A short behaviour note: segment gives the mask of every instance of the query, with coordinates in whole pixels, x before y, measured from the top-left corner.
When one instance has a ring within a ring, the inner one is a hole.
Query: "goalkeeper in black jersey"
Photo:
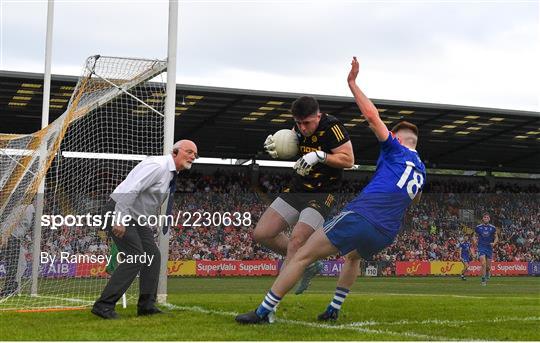
[[[290,259],[316,229],[320,229],[335,203],[333,194],[340,186],[343,175],[343,168],[349,168],[353,166],[354,156],[348,133],[342,123],[336,117],[320,112],[318,101],[314,97],[304,96],[293,102],[291,110],[295,123],[294,130],[297,134],[299,139],[299,150],[301,155],[294,167],[295,172],[290,185],[284,189],[284,193],[276,199],[264,213],[257,224],[254,233],[254,240],[286,257],[286,261]],[[295,294],[301,294],[308,286],[310,281],[320,270],[322,266],[321,262],[317,262],[307,268],[304,277]],[[264,146],[268,153],[274,158],[279,158],[276,152],[272,134],[266,140]],[[288,228],[293,228],[289,238],[285,233]]]

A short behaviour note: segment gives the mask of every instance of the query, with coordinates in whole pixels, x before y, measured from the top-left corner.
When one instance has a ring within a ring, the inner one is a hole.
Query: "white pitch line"
[[[395,296],[410,296],[415,297],[413,296],[420,297],[447,297],[464,298],[481,299],[485,299],[488,297],[478,296],[461,295],[445,294],[436,294],[414,293],[383,293],[385,294],[377,293],[364,293],[367,294],[374,295]]]
[[[414,297],[434,297],[457,298],[483,299],[491,299],[495,298],[500,299],[518,299],[533,300],[537,300],[540,298],[530,297],[509,296],[499,295],[492,295],[485,297],[481,296],[469,295],[447,294],[438,294],[416,293],[349,293],[349,296],[354,295],[366,295],[393,296],[397,297],[401,296]],[[328,294],[328,292],[325,293]]]
[[[363,294],[378,295],[384,296],[387,295],[394,296],[427,297],[463,298],[478,299],[491,299],[495,298],[500,299],[518,299],[533,300],[537,300],[540,298],[530,297],[509,296],[499,295],[490,295],[485,297],[481,296],[471,295],[446,294],[437,294],[415,293],[364,293]],[[358,295],[362,294],[362,293],[357,293]],[[354,294],[356,293],[351,293]]]
[[[394,336],[403,337],[403,336],[425,340],[440,340],[444,341],[457,340],[447,337],[426,335],[408,331],[402,332],[398,332],[374,329],[369,329],[361,327],[356,327],[348,325],[333,325],[309,322],[295,320],[281,319],[278,318],[276,321],[282,323],[325,329],[338,330],[350,330],[364,333],[379,334],[384,334]],[[237,316],[239,314],[235,312],[216,310],[207,309],[197,306],[180,306],[168,303],[163,305],[172,310],[182,310],[208,314],[212,314],[231,317]],[[466,338],[465,341],[470,341],[473,339]]]
[[[422,297],[445,297],[460,298],[483,299],[491,299],[495,298],[510,299],[518,299],[535,300],[539,300],[540,297],[532,297],[510,296],[499,296],[495,295],[485,296],[458,295],[454,294],[437,294],[415,293],[349,293],[349,295],[367,295],[390,296],[410,296],[415,297],[413,296]]]
[[[384,322],[368,321],[351,323],[346,325],[356,327],[370,326],[379,325],[412,325],[429,324],[452,325],[478,323],[496,323],[510,321],[540,321],[540,317],[510,317],[504,318],[485,319],[475,320],[447,320],[433,319],[417,321],[403,320],[396,321],[392,322]]]
[[[73,302],[86,303],[84,304],[88,305],[95,303],[93,301],[76,298],[69,298],[52,296],[36,295],[36,297],[41,298],[53,299],[58,300],[63,300]]]
[[[437,294],[415,293],[357,293],[351,292],[348,296],[354,295],[357,296],[406,296],[429,297],[449,297],[464,298],[483,299],[487,299],[488,297],[478,296],[463,295],[443,294]],[[309,291],[309,294],[328,294],[328,291]],[[501,297],[504,298],[519,298],[517,297]],[[490,297],[488,298],[492,298],[497,296]],[[524,299],[530,299],[529,297]],[[537,298],[532,298],[535,299]]]
[[[78,298],[70,298],[53,296],[37,295],[33,296],[27,296],[31,299],[39,298],[50,299],[59,300],[63,300],[71,302],[84,303],[88,305],[89,304],[93,304],[93,301],[80,299]],[[12,299],[13,299],[11,295],[10,297],[4,299]],[[57,307],[62,305],[58,305],[56,306],[51,306],[53,307]],[[25,301],[25,299],[23,299],[19,302]],[[3,298],[1,302],[0,300],[0,304],[4,300]],[[16,299],[19,300],[21,299]]]
[[[82,308],[87,306],[93,304],[93,301],[85,300],[77,298],[69,298],[52,296],[36,295],[34,296],[29,296],[30,299],[40,298],[70,301],[68,302],[84,303],[84,305],[79,305],[76,307],[80,307]],[[45,309],[61,309],[66,307],[67,306],[57,305],[45,305],[41,306],[33,307],[36,309],[44,308]],[[13,308],[0,308],[0,312],[5,311],[13,311],[20,310],[23,308],[17,307]],[[21,301],[25,301],[24,299]]]
[[[344,330],[352,330],[365,333],[380,334],[384,334],[401,337],[405,336],[420,339],[432,341],[435,340],[448,341],[453,339],[446,337],[426,335],[408,331],[402,332],[395,332],[386,330],[370,329],[351,326],[345,325],[333,325],[293,320],[277,319],[277,321],[289,324],[293,324],[311,327],[327,329]],[[468,341],[470,339],[465,339]]]
[[[534,297],[512,296],[500,296],[496,295],[484,296],[459,295],[455,294],[439,294],[417,293],[376,293],[362,292],[356,293],[351,291],[348,296],[385,296],[395,296],[428,297],[445,297],[460,298],[483,299],[491,299],[495,298],[506,299],[516,299],[535,300],[539,300],[540,297]],[[305,294],[330,294],[326,291],[308,291],[310,292]]]

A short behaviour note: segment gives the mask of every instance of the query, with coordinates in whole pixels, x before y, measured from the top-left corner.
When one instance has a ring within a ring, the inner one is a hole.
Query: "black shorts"
[[[329,193],[290,193],[286,192],[282,193],[278,196],[290,205],[299,212],[306,208],[313,208],[322,215],[325,220],[327,219],[336,203],[335,197]]]

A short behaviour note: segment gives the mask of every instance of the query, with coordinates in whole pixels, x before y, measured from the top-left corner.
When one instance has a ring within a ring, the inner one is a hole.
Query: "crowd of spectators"
[[[522,185],[507,183],[489,182],[481,177],[467,182],[462,179],[438,179],[427,183],[420,204],[408,210],[403,221],[402,230],[393,244],[375,257],[374,261],[443,260],[459,260],[458,242],[466,236],[474,237],[473,231],[484,211],[491,214],[492,222],[499,231],[499,243],[496,247],[494,259],[501,261],[540,261],[540,239],[539,204],[540,188],[534,184]],[[261,173],[258,184],[253,185],[249,173],[245,171],[231,172],[218,171],[211,175],[205,175],[193,172],[182,176],[175,197],[175,212],[180,219],[171,229],[169,260],[191,259],[234,260],[272,259],[280,256],[253,242],[253,231],[258,220],[271,201],[290,181],[290,174]],[[108,254],[108,246],[105,234],[86,228],[71,228],[63,227],[55,231],[45,230],[42,242],[42,251],[57,252]],[[337,213],[369,180],[368,176],[345,181],[336,196],[337,204],[333,214]],[[241,220],[231,223],[223,221],[223,213],[239,213]],[[208,226],[204,220],[195,221],[206,211],[213,222]]]
[[[527,261],[540,260],[540,229],[538,204],[540,188],[533,184],[522,186],[512,183],[492,183],[478,178],[473,181],[462,181],[453,179],[437,180],[427,184],[420,205],[410,208],[405,217],[402,229],[394,244],[373,258],[380,261],[435,260],[459,260],[459,242],[467,235],[472,241],[475,224],[485,211],[491,214],[492,222],[499,230],[499,242],[495,250],[495,259],[502,261]],[[173,234],[170,253],[173,259],[255,259],[278,258],[279,256],[256,244],[251,237],[258,218],[262,215],[268,204],[290,182],[290,174],[262,174],[256,187],[250,186],[249,177],[243,173],[218,173],[213,177],[193,175],[183,193],[178,194],[179,208],[188,211],[230,211],[249,212],[253,220],[250,226],[225,226],[211,227],[177,226]],[[354,180],[345,180],[336,197],[338,201],[334,211],[334,215],[368,183],[369,177],[364,177]],[[190,203],[202,204],[197,210]],[[473,243],[473,255],[476,250]]]

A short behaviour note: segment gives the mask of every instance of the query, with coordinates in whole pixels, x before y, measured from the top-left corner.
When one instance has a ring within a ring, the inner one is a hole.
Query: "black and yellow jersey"
[[[348,133],[342,123],[334,116],[323,113],[316,131],[310,137],[305,137],[298,133],[299,141],[299,151],[301,155],[318,150],[328,153],[350,140]],[[308,175],[301,176],[295,172],[292,180],[292,184],[289,190],[291,192],[330,192],[339,189],[343,175],[343,169],[339,168],[334,168],[322,163],[317,163]],[[295,124],[294,131],[301,132]]]

